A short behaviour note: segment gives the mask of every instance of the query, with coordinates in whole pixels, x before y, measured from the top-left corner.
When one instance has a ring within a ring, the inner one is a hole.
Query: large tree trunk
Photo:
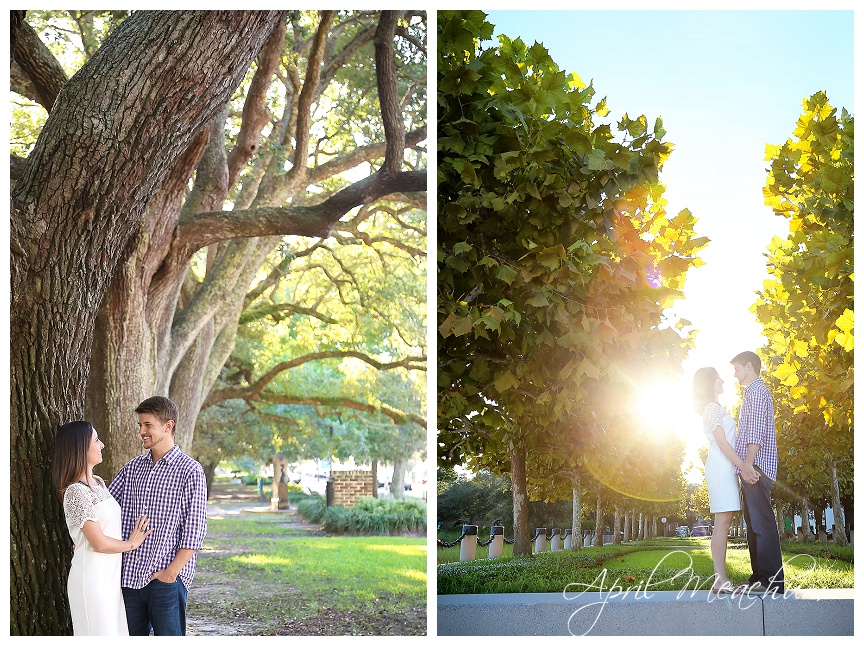
[[[782,506],[778,499],[775,503],[775,523],[777,527],[778,536],[783,540],[784,528]]]
[[[848,545],[842,507],[840,501],[839,483],[837,474],[836,463],[832,460],[831,466],[832,470],[832,509],[834,517],[834,524],[833,539],[836,545]]]
[[[394,499],[401,500],[405,499],[405,474],[408,458],[404,456],[396,456],[394,460],[393,469],[393,474],[391,484],[391,494]]]
[[[630,520],[631,514],[625,510],[624,517],[623,540],[625,543],[631,540],[630,536],[631,526]]]
[[[841,496],[841,504],[844,511],[844,520],[846,527],[846,532],[847,544],[852,544],[852,539],[854,512],[854,500],[852,494],[850,494]]]
[[[621,509],[619,504],[616,504],[614,510],[614,521],[613,525],[614,539],[614,544],[621,544],[622,540],[621,535]]]
[[[527,556],[531,554],[531,539],[529,531],[528,504],[526,468],[526,457],[524,449],[513,449],[510,456],[511,462],[511,474],[513,505],[514,531],[514,543],[513,552],[514,556]]]
[[[816,539],[811,530],[810,521],[810,504],[807,498],[805,497],[800,500],[800,514],[802,518],[802,523],[801,528],[805,542],[811,542]]]
[[[571,543],[571,549],[583,549],[583,543],[581,518],[582,512],[581,489],[581,478],[578,471],[573,471],[572,494],[573,501],[572,516],[572,527],[573,537]]]
[[[372,459],[371,468],[372,485],[373,493],[373,498],[378,499],[378,459]]]
[[[281,16],[281,12],[138,12],[121,24],[89,63],[74,76],[59,95],[37,143],[11,191],[11,309],[10,336],[11,506],[10,627],[12,635],[71,634],[71,621],[65,599],[65,583],[72,551],[59,501],[50,485],[50,456],[57,424],[83,417],[96,313],[107,291],[117,263],[156,186],[235,89],[256,53]]]
[[[212,486],[215,475],[215,471],[218,466],[219,462],[215,461],[201,463],[204,470],[207,492],[208,500],[212,492]]]
[[[603,517],[602,494],[599,485],[596,490],[597,499],[595,521],[595,529],[594,546],[603,546]]]

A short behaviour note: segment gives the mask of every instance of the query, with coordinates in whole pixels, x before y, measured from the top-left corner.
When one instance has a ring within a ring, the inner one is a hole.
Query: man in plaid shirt
[[[130,635],[137,636],[156,635],[186,635],[186,594],[195,574],[196,551],[201,549],[207,528],[206,483],[203,468],[198,462],[181,452],[174,442],[174,429],[178,416],[177,406],[169,399],[164,397],[151,397],[141,403],[135,411],[138,415],[139,433],[145,453],[133,459],[121,468],[109,487],[110,492],[120,505],[123,536],[131,534],[135,518],[146,513],[154,530],[138,549],[123,554],[121,583]]]
[[[751,562],[752,574],[749,579],[748,590],[753,592],[784,591],[784,575],[778,529],[771,503],[770,491],[776,477],[778,463],[773,400],[769,391],[760,376],[761,361],[755,353],[747,351],[737,355],[731,362],[734,368],[735,376],[744,389],[738,423],[735,451],[742,461],[736,469],[741,477],[744,519],[747,527],[747,539]]]

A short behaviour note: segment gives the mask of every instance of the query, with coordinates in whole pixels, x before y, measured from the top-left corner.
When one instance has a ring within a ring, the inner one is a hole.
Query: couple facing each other
[[[52,468],[53,481],[63,502],[67,526],[75,547],[67,585],[74,635],[150,635],[151,627],[154,635],[185,635],[187,591],[195,573],[196,551],[201,549],[207,526],[206,485],[203,467],[174,444],[174,431],[178,416],[177,406],[167,397],[150,397],[135,408],[143,449],[148,450],[123,466],[108,486],[92,469],[101,462],[103,445],[91,423],[84,421],[70,422],[58,427]]]
[[[711,551],[715,574],[713,592],[784,592],[785,586],[779,535],[771,502],[770,491],[775,480],[778,464],[773,400],[770,392],[760,377],[761,361],[755,353],[747,351],[738,355],[731,361],[736,379],[744,388],[737,429],[735,421],[718,402],[724,383],[715,368],[701,368],[694,375],[693,391],[694,409],[703,417],[703,429],[709,440],[709,449],[705,467],[705,475],[709,496],[710,512],[714,514],[714,529],[711,539]],[[747,583],[737,587],[729,580],[725,564],[727,538],[734,512],[741,510],[741,499],[752,571]]]

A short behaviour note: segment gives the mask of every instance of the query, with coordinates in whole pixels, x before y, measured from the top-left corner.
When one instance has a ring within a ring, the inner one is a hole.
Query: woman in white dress
[[[74,544],[74,552],[67,585],[74,635],[102,636],[111,635],[128,635],[127,621],[120,583],[122,558],[121,553],[133,550],[140,546],[152,529],[146,529],[149,522],[145,515],[139,517],[128,540],[122,540],[120,506],[110,494],[103,480],[93,474],[93,467],[102,462],[101,450],[104,446],[92,425],[84,420],[60,425],[56,438],[52,471],[55,486],[62,500],[68,529]]]
[[[709,496],[710,511],[714,516],[714,528],[711,539],[711,551],[715,574],[715,580],[712,592],[733,592],[734,586],[728,576],[725,563],[727,538],[734,512],[740,510],[739,484],[735,469],[742,461],[735,451],[736,423],[719,403],[718,399],[723,390],[723,382],[715,368],[706,367],[698,370],[694,375],[693,388],[694,409],[703,418],[703,429],[709,441],[709,449],[705,467],[705,475]]]

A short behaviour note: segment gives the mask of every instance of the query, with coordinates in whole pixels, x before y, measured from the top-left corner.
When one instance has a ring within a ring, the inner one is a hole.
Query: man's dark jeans
[[[143,589],[122,588],[130,636],[148,636],[152,628],[154,636],[186,636],[186,611],[187,591],[179,577],[173,583],[169,584],[154,579]]]
[[[753,573],[749,580],[750,584],[759,582],[767,588],[781,593],[785,591],[784,574],[778,529],[771,503],[770,490],[774,482],[757,468],[760,477],[757,483],[751,485],[741,480],[743,496],[743,514],[747,529],[747,540]]]

